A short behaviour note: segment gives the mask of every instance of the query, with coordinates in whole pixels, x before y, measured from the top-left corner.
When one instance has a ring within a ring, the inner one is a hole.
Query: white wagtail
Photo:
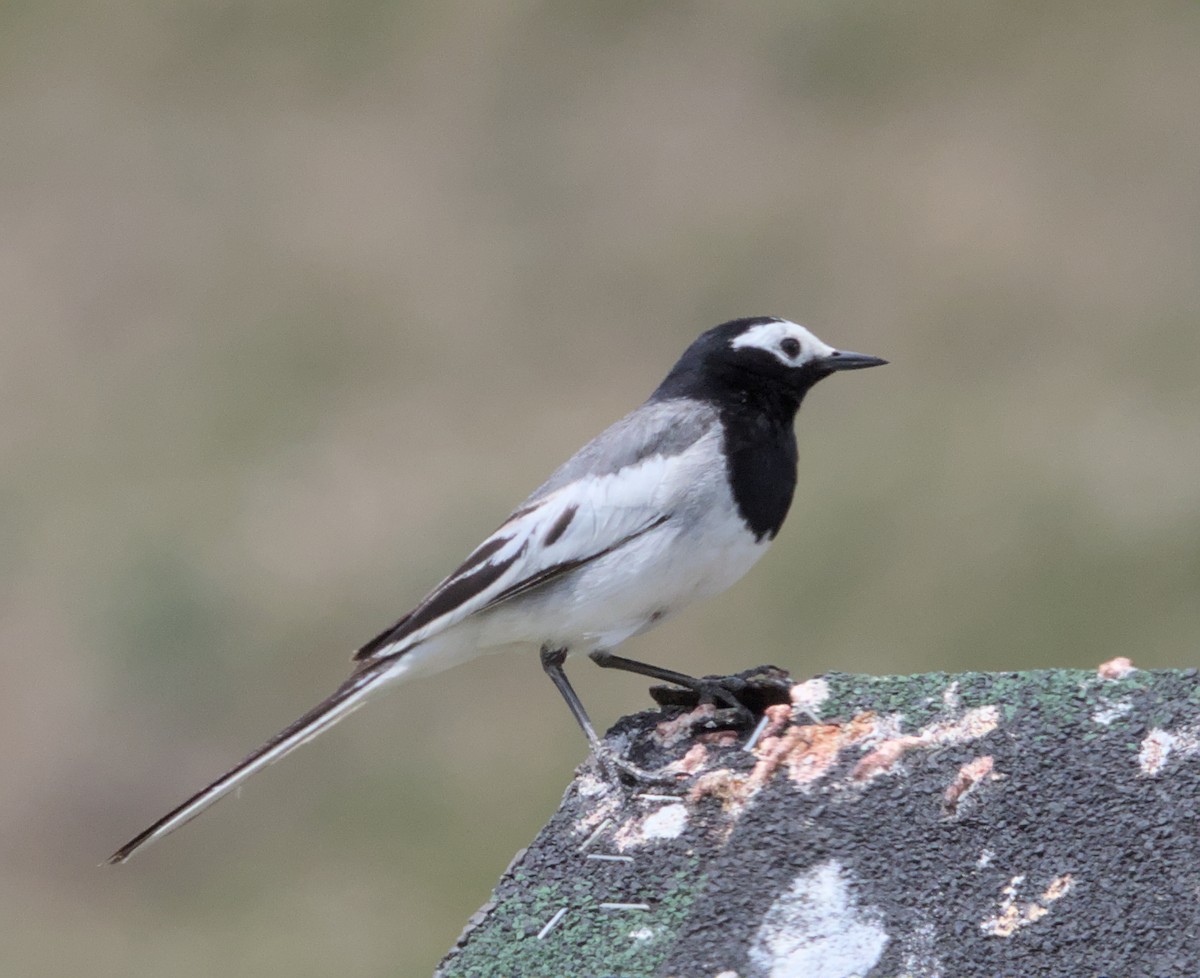
[[[799,325],[772,316],[733,320],[703,333],[688,349],[645,403],[590,442],[565,463],[409,613],[356,651],[357,669],[339,689],[233,768],[117,850],[109,860],[115,864],[185,823],[259,771],[339,721],[383,688],[510,646],[540,646],[542,664],[599,756],[605,751],[562,667],[569,653],[586,652],[600,667],[621,669],[705,692],[710,684],[687,675],[614,655],[612,649],[695,601],[726,589],[750,569],[777,534],[791,504],[796,481],[797,450],[792,421],[808,389],[831,373],[885,364],[881,358],[836,350]]]

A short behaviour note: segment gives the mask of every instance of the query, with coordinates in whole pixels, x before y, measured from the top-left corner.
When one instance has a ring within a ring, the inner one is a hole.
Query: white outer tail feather
[[[386,682],[397,678],[395,660],[381,660],[355,674],[332,694],[272,738],[241,762],[133,838],[109,857],[107,863],[118,864],[127,861],[135,852],[168,834],[199,815],[213,804],[242,785],[250,777],[323,732],[364,704],[371,693]]]

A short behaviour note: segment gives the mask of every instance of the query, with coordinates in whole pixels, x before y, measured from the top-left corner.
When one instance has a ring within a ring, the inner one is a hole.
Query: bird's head
[[[814,384],[836,372],[882,365],[888,361],[877,357],[835,349],[798,324],[774,317],[756,317],[733,320],[704,332],[685,352],[656,393],[660,396],[723,396],[730,392],[771,395],[798,403]]]

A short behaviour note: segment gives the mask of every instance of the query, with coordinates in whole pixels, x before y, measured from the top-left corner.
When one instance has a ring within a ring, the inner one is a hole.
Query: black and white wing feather
[[[673,461],[717,425],[716,412],[696,402],[685,406],[676,401],[665,404],[650,402],[604,432],[568,461],[461,564],[407,615],[359,649],[354,659],[368,661],[395,657],[464,619],[538,588],[620,548],[670,520],[673,515],[675,482],[665,476]]]

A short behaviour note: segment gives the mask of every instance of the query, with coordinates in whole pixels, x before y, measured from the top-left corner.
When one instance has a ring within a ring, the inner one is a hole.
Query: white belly
[[[609,649],[699,600],[720,593],[741,578],[765,552],[768,542],[756,543],[738,521],[722,520],[719,524],[678,529],[667,524],[546,587],[478,616],[478,641],[487,646],[525,642],[586,652],[600,647]]]
[[[611,506],[654,504],[671,518],[618,546],[614,550],[532,590],[462,620],[404,652],[397,661],[397,673],[416,674],[439,671],[478,655],[517,645],[568,649],[571,653],[613,648],[623,641],[682,610],[695,601],[720,593],[741,578],[767,550],[770,540],[756,541],[737,512],[723,472],[713,469],[710,453],[699,450],[665,460],[648,459],[644,483],[629,479],[613,484]]]

